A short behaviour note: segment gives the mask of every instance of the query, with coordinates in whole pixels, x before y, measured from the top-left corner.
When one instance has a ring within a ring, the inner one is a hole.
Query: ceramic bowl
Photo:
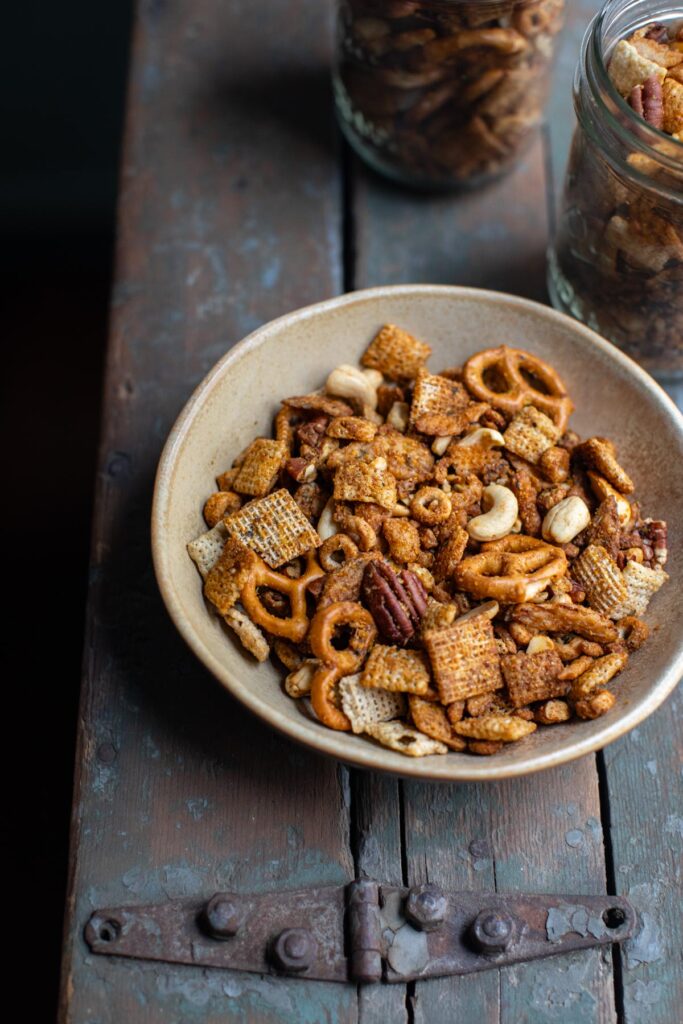
[[[229,350],[192,394],[167,440],[157,473],[152,520],[154,566],[163,598],[174,623],[195,654],[233,696],[277,730],[319,752],[365,768],[433,780],[495,780],[550,768],[586,754],[620,737],[654,711],[673,688],[683,670],[683,638],[678,613],[683,603],[683,555],[677,511],[683,488],[683,418],[663,391],[633,362],[586,327],[542,305],[507,295],[460,287],[407,285],[360,291],[295,311],[263,326]],[[282,672],[271,663],[257,664],[208,609],[202,595],[201,581],[185,545],[205,529],[201,512],[206,497],[215,490],[215,479],[256,434],[270,436],[272,419],[282,397],[317,389],[335,365],[356,362],[379,327],[386,322],[396,323],[430,343],[434,351],[429,366],[434,369],[457,364],[479,349],[504,343],[531,351],[551,363],[562,376],[577,407],[570,425],[583,436],[604,435],[616,440],[623,463],[634,479],[646,514],[669,520],[670,582],[656,595],[646,618],[654,632],[644,650],[634,655],[614,686],[619,700],[606,717],[545,728],[487,759],[459,753],[415,759],[382,748],[366,737],[332,731],[308,717],[282,690]]]

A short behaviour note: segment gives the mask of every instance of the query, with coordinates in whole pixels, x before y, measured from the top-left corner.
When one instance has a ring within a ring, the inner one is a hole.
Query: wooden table
[[[542,775],[495,785],[426,785],[359,772],[314,756],[275,735],[224,694],[183,646],[161,604],[151,566],[148,523],[154,473],[164,438],[191,389],[226,349],[262,322],[301,305],[367,285],[415,281],[480,285],[545,300],[544,257],[553,192],[561,178],[571,126],[569,84],[582,31],[597,7],[595,0],[571,0],[549,126],[521,168],[503,183],[464,198],[415,196],[376,179],[340,146],[331,110],[328,70],[333,35],[332,4],[315,0],[139,0],[135,25],[120,203],[118,256],[107,373],[76,773],[61,1020],[82,1024],[219,1022],[492,1022],[673,1024],[681,1019],[683,928],[681,909],[680,690],[646,723],[599,754]],[[433,880],[455,889],[628,894],[642,910],[642,934],[619,952],[594,950],[504,970],[401,987],[348,986],[91,956],[83,940],[83,925],[95,906],[158,901],[226,889],[261,890],[341,883],[362,873],[396,885]]]

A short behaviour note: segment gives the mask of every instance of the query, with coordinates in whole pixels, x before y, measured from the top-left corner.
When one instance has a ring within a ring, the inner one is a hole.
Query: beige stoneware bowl
[[[550,768],[594,751],[626,733],[657,708],[683,674],[683,640],[679,615],[683,602],[683,558],[679,510],[683,489],[683,419],[667,396],[637,365],[586,327],[540,304],[497,293],[448,286],[404,285],[357,292],[290,313],[258,329],[225,354],[191,396],[167,440],[158,469],[152,515],[153,558],[160,589],[173,622],[196,655],[232,695],[276,729],[319,752],[365,768],[435,780],[495,780]],[[379,327],[393,321],[431,344],[434,350],[429,366],[435,370],[458,363],[479,349],[504,343],[529,350],[556,366],[577,407],[570,424],[583,436],[605,435],[616,441],[622,461],[634,480],[646,515],[669,520],[670,581],[654,598],[646,619],[654,631],[646,647],[634,656],[615,684],[618,700],[612,712],[600,719],[545,728],[488,759],[459,753],[415,759],[387,750],[366,737],[332,731],[308,717],[282,690],[282,673],[271,663],[257,664],[208,609],[202,595],[201,581],[185,545],[203,531],[202,504],[215,487],[215,478],[256,434],[268,435],[281,398],[320,387],[330,370],[341,362],[356,362]]]

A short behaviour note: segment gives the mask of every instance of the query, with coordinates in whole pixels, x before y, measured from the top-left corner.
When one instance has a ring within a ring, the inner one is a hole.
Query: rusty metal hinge
[[[110,908],[94,912],[85,928],[85,939],[94,953],[264,973],[283,973],[321,980],[361,983],[383,981],[395,983],[417,979],[474,972],[623,940],[634,934],[636,913],[626,899],[607,896],[512,895],[444,892],[432,883],[408,889],[381,885],[365,878],[342,886],[259,894],[217,893],[207,902],[187,898],[157,905]]]

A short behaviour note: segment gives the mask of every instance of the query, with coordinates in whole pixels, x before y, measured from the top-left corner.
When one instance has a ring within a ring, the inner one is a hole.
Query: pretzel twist
[[[566,556],[561,549],[534,538],[523,535],[512,535],[503,539],[484,544],[480,553],[463,560],[456,569],[456,579],[459,586],[476,598],[489,598],[504,603],[520,603],[528,601],[544,589],[551,578],[564,575],[567,565]]]
[[[307,555],[306,569],[302,575],[295,579],[269,568],[258,555],[256,566],[248,578],[241,592],[241,601],[251,620],[274,635],[296,642],[302,641],[308,631],[309,623],[306,602],[306,592],[309,585],[325,574],[316,561],[315,550],[311,549]],[[273,614],[265,608],[258,594],[258,587],[268,587],[284,595],[290,601],[290,616],[280,617]]]
[[[312,681],[310,693],[311,704],[318,718],[324,725],[337,731],[348,731],[352,728],[347,715],[334,704],[334,687],[342,675],[337,666],[323,664],[317,670]]]
[[[562,433],[566,430],[567,423],[574,406],[566,391],[564,384],[555,369],[538,357],[519,349],[501,346],[477,353],[466,362],[463,371],[463,381],[472,395],[481,401],[485,401],[509,416],[513,416],[527,405],[532,405],[550,417]],[[495,392],[484,380],[485,372],[492,370],[497,371],[506,386],[505,390]],[[542,392],[525,378],[522,371],[526,371],[539,381],[546,390]]]

